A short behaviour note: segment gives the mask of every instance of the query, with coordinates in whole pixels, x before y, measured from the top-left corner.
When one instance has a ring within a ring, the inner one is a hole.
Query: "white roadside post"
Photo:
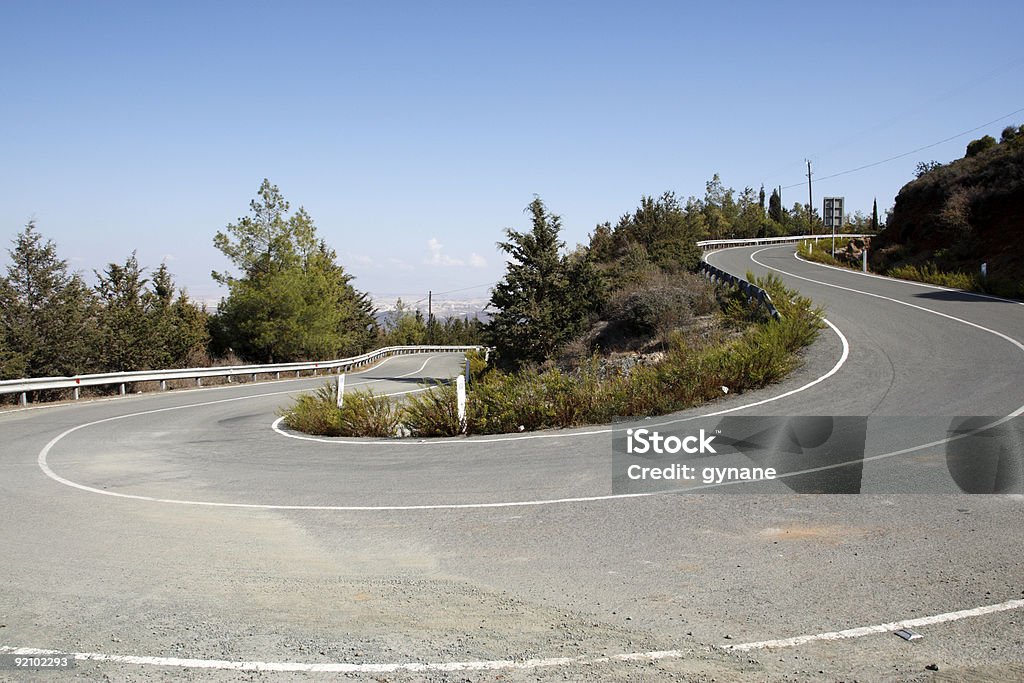
[[[983,279],[987,278],[987,262],[983,262],[980,267],[981,275]]]
[[[862,253],[862,272],[867,273],[868,268],[867,266],[868,258],[868,254],[866,246]]]
[[[464,433],[466,430],[466,383],[464,375],[459,375],[456,379],[457,401],[457,411],[460,429]]]
[[[337,385],[337,389],[336,402],[338,408],[341,408],[343,405],[343,400],[345,380],[345,373],[340,373],[338,377]]]

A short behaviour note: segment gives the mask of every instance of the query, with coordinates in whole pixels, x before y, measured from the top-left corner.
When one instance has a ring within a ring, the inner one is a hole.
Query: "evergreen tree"
[[[181,291],[175,299],[176,288],[166,264],[162,263],[150,280],[151,290],[146,297],[146,311],[150,326],[154,333],[154,345],[158,352],[152,361],[155,367],[167,368],[174,367],[195,367],[207,363],[206,351],[210,341],[209,318],[205,310],[190,301],[185,291]]]
[[[264,179],[258,197],[250,203],[250,214],[215,235],[214,243],[240,271],[240,276],[214,272],[212,277],[229,288],[229,296],[221,302],[214,325],[216,345],[220,351],[230,348],[246,359],[261,362],[278,362],[302,359],[321,359],[351,354],[365,348],[374,331],[373,309],[366,295],[359,292],[350,284],[352,279],[336,261],[336,253],[318,238],[312,218],[303,208],[288,216],[289,205],[276,186]]]
[[[777,189],[773,189],[769,199],[768,217],[777,223],[782,224],[784,223],[783,210],[781,196]]]
[[[92,294],[79,275],[69,273],[66,261],[58,258],[53,241],[44,241],[33,221],[14,239],[14,248],[8,251],[11,260],[6,277],[0,279],[0,309],[3,313],[0,328],[0,370],[5,378],[74,375],[97,370],[97,304]]]
[[[873,201],[872,215],[871,220],[871,229],[872,233],[877,232],[879,227],[877,201],[876,197]]]
[[[139,265],[134,251],[122,266],[111,262],[103,272],[95,272],[98,282],[96,290],[103,305],[99,318],[101,341],[100,349],[102,364],[107,371],[124,372],[155,368],[163,364],[164,358],[158,340],[158,332],[151,324],[146,312],[147,303],[150,296],[146,290],[147,279],[143,277],[143,270]]]
[[[540,362],[550,358],[561,345],[578,335],[588,323],[599,302],[594,296],[596,275],[584,255],[577,256],[579,262],[571,263],[569,258],[560,254],[564,243],[559,240],[561,225],[559,217],[548,212],[540,198],[535,198],[527,208],[531,215],[532,227],[530,231],[522,233],[506,228],[507,240],[497,246],[509,256],[505,278],[494,287],[489,306],[496,310],[487,328],[487,334],[502,363],[509,366],[516,366],[528,361]]]

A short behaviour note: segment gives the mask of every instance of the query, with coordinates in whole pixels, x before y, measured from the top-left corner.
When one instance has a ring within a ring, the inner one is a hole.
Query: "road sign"
[[[824,197],[823,223],[825,227],[833,229],[833,231],[839,231],[843,225],[844,213],[844,197]]]

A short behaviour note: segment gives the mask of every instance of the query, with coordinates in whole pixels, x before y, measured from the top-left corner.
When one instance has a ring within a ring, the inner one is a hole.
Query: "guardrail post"
[[[461,431],[465,433],[467,427],[466,420],[466,384],[464,376],[460,375],[456,378],[457,400],[457,413]]]

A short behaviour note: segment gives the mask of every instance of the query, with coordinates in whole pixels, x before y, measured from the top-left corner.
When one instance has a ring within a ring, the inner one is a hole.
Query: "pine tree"
[[[14,248],[8,251],[11,260],[6,277],[0,279],[0,308],[3,314],[0,329],[0,370],[6,378],[37,376],[60,376],[81,374],[98,369],[97,304],[92,294],[79,275],[69,273],[66,261],[58,258],[55,244],[50,240],[44,241],[33,221],[14,239]]]
[[[229,295],[221,302],[214,325],[217,347],[222,351],[230,348],[246,359],[265,362],[332,358],[364,349],[374,331],[373,310],[367,296],[357,291],[351,284],[352,279],[336,261],[336,254],[317,235],[313,220],[303,208],[288,216],[289,205],[276,186],[264,179],[258,197],[250,203],[250,214],[215,235],[214,243],[240,271],[239,276],[215,272],[212,277],[229,287]]]
[[[113,372],[126,372],[159,367],[165,359],[159,346],[157,331],[151,324],[146,313],[146,304],[149,297],[146,287],[148,281],[144,276],[134,251],[122,265],[111,262],[103,272],[95,272],[98,282],[96,289],[103,306],[99,319],[100,324],[102,364],[106,370]]]
[[[873,203],[871,223],[871,229],[872,233],[876,233],[879,227],[878,214],[877,203],[877,199],[873,199]]]
[[[494,287],[489,306],[496,310],[487,328],[487,336],[495,347],[501,362],[508,366],[516,366],[528,361],[540,362],[550,358],[561,345],[578,335],[588,323],[598,304],[596,274],[583,254],[576,263],[559,253],[565,244],[558,239],[561,228],[560,217],[548,212],[540,198],[535,198],[527,208],[531,216],[532,229],[523,233],[506,228],[507,241],[499,243],[498,247],[510,257],[504,278]]]

